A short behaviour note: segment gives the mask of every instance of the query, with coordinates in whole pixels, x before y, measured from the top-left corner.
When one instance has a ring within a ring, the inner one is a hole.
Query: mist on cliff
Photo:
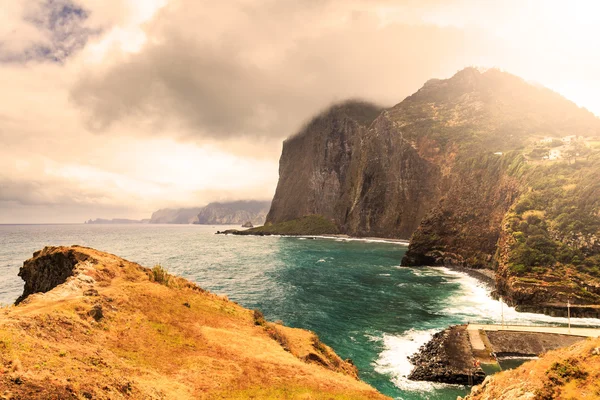
[[[266,1],[238,0],[224,2],[179,0],[7,0],[0,11],[0,142],[0,223],[79,222],[89,218],[143,218],[160,207],[197,207],[216,200],[271,199],[277,182],[281,142],[327,105],[352,97],[391,107],[420,88],[429,78],[447,78],[466,66],[498,67],[552,89],[599,115],[600,111],[598,71],[600,67],[598,7],[593,1],[562,2],[541,0],[494,2],[467,0],[388,1],[384,0]]]

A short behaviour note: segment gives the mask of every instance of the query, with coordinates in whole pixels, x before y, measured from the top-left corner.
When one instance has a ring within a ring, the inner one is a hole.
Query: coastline
[[[348,241],[357,241],[379,243],[391,243],[405,246],[409,246],[409,240],[401,239],[377,237],[360,237],[350,236],[346,234],[326,234],[320,235],[298,234],[281,234],[266,232],[248,232],[248,230],[239,230],[236,229],[232,230],[218,231],[214,233],[220,235],[245,236],[262,236],[285,237],[297,238],[314,239],[324,239]]]
[[[376,243],[389,243],[408,246],[410,241],[402,239],[387,238],[375,237],[355,237],[344,234],[332,234],[330,235],[280,235],[283,237],[297,237],[301,238],[322,239],[329,239],[347,241],[356,241]]]
[[[410,243],[409,240],[401,239],[378,237],[358,237],[345,234],[304,235],[300,234],[296,235],[292,234],[282,234],[259,232],[249,232],[242,230],[227,230],[225,231],[218,231],[214,234],[242,236],[264,236],[285,237],[311,239],[323,239],[349,241],[358,241],[376,243],[390,243],[408,247]],[[403,267],[412,268],[419,268],[426,267],[433,268],[442,267],[465,274],[476,279],[490,289],[491,292],[495,291],[496,287],[495,272],[489,269],[477,269],[456,265],[433,266],[427,265],[409,267],[400,265]],[[493,298],[494,296],[490,293]]]
[[[497,298],[493,294],[496,288],[496,284],[495,275],[494,271],[487,269],[476,269],[460,266],[455,266],[450,265],[446,266],[430,266],[433,268],[440,268],[438,267],[446,268],[450,270],[462,273],[471,277],[484,284],[490,291],[490,297]]]

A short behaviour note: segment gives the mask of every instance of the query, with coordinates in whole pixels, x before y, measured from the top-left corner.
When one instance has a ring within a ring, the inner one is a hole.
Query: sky
[[[594,1],[512,0],[303,0],[0,0],[0,223],[76,223],[92,218],[147,218],[158,208],[203,206],[207,202],[246,199],[272,199],[277,182],[279,157],[283,140],[297,132],[306,121],[329,104],[357,97],[390,107],[419,89],[429,78],[447,78],[466,66],[497,67],[550,88],[600,116],[600,4]]]

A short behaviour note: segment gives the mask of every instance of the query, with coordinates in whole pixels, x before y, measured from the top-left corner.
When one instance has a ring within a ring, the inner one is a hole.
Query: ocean
[[[290,326],[309,329],[315,332],[343,358],[351,358],[359,369],[361,378],[385,394],[398,399],[453,399],[468,392],[464,387],[410,381],[405,378],[412,368],[406,357],[412,354],[436,332],[452,324],[475,322],[499,323],[501,316],[501,304],[490,297],[488,289],[472,277],[444,268],[400,268],[400,262],[407,249],[405,245],[374,240],[346,240],[342,239],[238,236],[214,235],[216,231],[233,227],[190,225],[0,225],[0,302],[10,304],[22,293],[23,283],[17,275],[20,265],[36,251],[47,245],[83,245],[106,251],[148,267],[160,264],[170,272],[188,278],[214,293],[222,294],[250,309],[260,309],[268,320],[280,320]],[[507,322],[518,324],[565,324],[567,319],[519,312],[504,305],[504,317]],[[572,320],[573,324],[600,325],[600,320]]]

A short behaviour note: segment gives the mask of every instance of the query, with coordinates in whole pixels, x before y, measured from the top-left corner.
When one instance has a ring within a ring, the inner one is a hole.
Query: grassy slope
[[[73,247],[89,256],[82,273],[47,293],[33,295],[20,305],[1,310],[0,316],[0,392],[11,398],[86,398],[107,399],[130,398],[175,398],[179,399],[230,398],[292,399],[296,398],[331,399],[385,399],[368,385],[357,380],[352,365],[343,362],[327,347],[321,344],[312,333],[261,321],[258,326],[254,313],[224,298],[209,293],[181,278],[160,276],[138,265],[92,249]],[[95,305],[102,308],[104,316],[98,322],[88,314]],[[98,295],[84,296],[83,292],[91,286],[98,291]],[[93,285],[84,282],[89,275],[96,280]],[[69,248],[56,248],[52,251],[65,251]],[[162,283],[155,282],[155,275]]]
[[[589,339],[577,343],[568,348],[554,351],[548,353],[538,360],[528,362],[517,369],[500,373],[492,377],[480,387],[474,388],[471,395],[467,396],[467,400],[480,400],[559,399],[600,399],[600,339]]]

